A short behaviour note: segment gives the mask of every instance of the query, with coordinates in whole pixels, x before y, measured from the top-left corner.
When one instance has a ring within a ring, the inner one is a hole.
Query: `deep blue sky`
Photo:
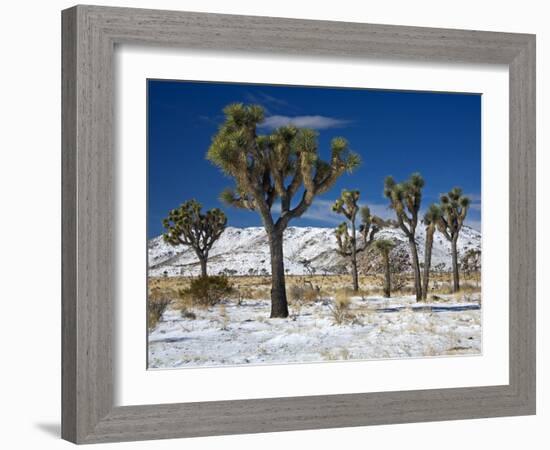
[[[344,188],[361,190],[361,204],[369,204],[375,213],[387,217],[393,216],[383,196],[383,179],[392,174],[399,182],[418,170],[425,178],[423,209],[436,199],[457,184],[472,198],[473,204],[469,214],[469,224],[480,229],[481,155],[481,95],[337,88],[300,87],[156,80],[148,80],[148,237],[155,237],[163,232],[161,221],[169,210],[192,198],[199,200],[204,208],[221,207],[228,216],[228,226],[261,226],[258,213],[232,208],[219,202],[220,191],[234,183],[204,158],[211,140],[223,120],[222,109],[229,103],[237,102],[261,104],[266,109],[266,126],[259,129],[260,133],[268,133],[272,127],[291,120],[298,125],[306,125],[319,131],[320,154],[326,159],[329,154],[329,144],[332,137],[343,136],[348,140],[352,149],[361,155],[363,164],[352,174],[343,176],[331,190],[318,198],[303,217],[293,221],[290,225],[331,227],[343,220],[330,212],[330,205]]]

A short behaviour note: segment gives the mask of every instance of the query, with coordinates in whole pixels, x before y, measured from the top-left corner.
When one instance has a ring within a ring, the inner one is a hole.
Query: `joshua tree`
[[[375,235],[379,229],[378,217],[372,216],[368,207],[359,208],[357,203],[359,199],[360,195],[358,190],[349,191],[345,189],[332,207],[333,211],[346,217],[350,223],[351,231],[349,231],[347,222],[343,222],[337,227],[335,231],[338,247],[338,251],[342,256],[350,257],[352,269],[352,282],[354,292],[358,291],[357,254],[365,250],[373,241]],[[361,224],[359,229],[361,236],[361,243],[358,247],[357,237],[356,218],[358,211],[361,211]]]
[[[207,211],[203,215],[201,212],[202,205],[195,200],[189,200],[181,205],[177,208],[170,211],[168,217],[163,220],[163,226],[167,231],[163,235],[164,240],[168,243],[174,246],[182,244],[183,245],[191,246],[195,252],[200,262],[202,278],[207,276],[207,263],[209,251],[214,243],[221,235],[225,229],[227,221],[225,214],[219,209],[215,208]]]
[[[478,249],[471,248],[464,254],[461,260],[461,267],[464,272],[468,276],[472,273],[478,273],[481,269],[481,251]]]
[[[458,258],[457,243],[460,231],[461,230],[470,205],[470,199],[462,194],[462,189],[458,187],[454,187],[448,194],[443,194],[440,198],[442,214],[439,221],[438,226],[439,231],[451,242],[453,277],[453,292],[457,292],[460,288]]]
[[[354,169],[360,162],[358,155],[349,151],[347,141],[342,138],[332,139],[330,160],[326,162],[320,159],[317,142],[317,133],[309,129],[299,129],[293,126],[280,127],[268,135],[257,135],[257,126],[265,119],[262,107],[255,105],[231,104],[224,109],[225,121],[213,139],[206,158],[235,180],[235,188],[226,190],[222,195],[222,199],[232,206],[257,211],[261,217],[270,244],[272,282],[271,295],[271,317],[288,317],[283,254],[283,233],[291,219],[299,217],[308,209],[316,196],[329,190],[343,173]],[[273,217],[272,208],[276,199],[280,200],[281,210],[278,217]],[[293,203],[293,199],[297,194],[300,198]]]
[[[384,194],[390,201],[390,207],[396,212],[398,226],[404,232],[408,239],[414,275],[415,285],[416,299],[420,300],[422,296],[422,291],[418,252],[415,239],[416,229],[418,222],[418,214],[421,206],[422,192],[424,185],[424,178],[418,173],[413,173],[407,181],[400,183],[396,183],[392,176],[388,176],[385,180],[385,185]]]
[[[424,259],[422,295],[422,299],[426,300],[428,291],[431,266],[431,261],[433,242],[433,238],[441,217],[441,210],[438,205],[432,204],[429,208],[424,217],[424,223],[426,227],[426,234]]]
[[[384,267],[385,278],[384,285],[384,296],[389,298],[391,294],[391,281],[390,260],[389,256],[390,252],[395,246],[394,242],[390,240],[384,239],[380,239],[375,242],[375,246],[380,252],[382,256]]]

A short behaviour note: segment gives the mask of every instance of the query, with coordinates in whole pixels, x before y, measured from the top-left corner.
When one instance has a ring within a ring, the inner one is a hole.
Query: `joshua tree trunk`
[[[458,292],[460,288],[459,283],[459,275],[458,258],[457,245],[458,233],[451,241],[452,258],[453,280],[453,287],[452,292]]]
[[[284,318],[288,317],[288,308],[286,292],[284,266],[283,251],[283,233],[275,231],[269,234],[269,240],[271,259],[272,277],[271,300],[271,318]]]
[[[421,300],[422,294],[421,278],[420,271],[418,253],[415,241],[413,236],[409,236],[409,245],[411,253],[412,264],[413,268],[415,285],[416,301]]]
[[[385,253],[383,256],[384,263],[385,269],[384,295],[387,298],[389,298],[391,294],[391,279],[390,268],[389,257],[389,253]]]
[[[433,242],[433,236],[435,229],[432,231],[428,230],[426,234],[425,251],[425,256],[423,278],[422,295],[422,299],[426,300],[428,292],[429,284],[429,280],[431,265],[431,261]]]
[[[201,255],[197,255],[199,259],[200,263],[201,271],[201,277],[207,277],[207,257],[205,257]]]
[[[352,273],[352,277],[353,291],[356,292],[359,290],[358,282],[357,263],[356,258],[352,256],[351,265]]]
[[[354,219],[351,225],[352,227],[351,258],[352,273],[353,291],[357,292],[359,288],[358,281],[357,263],[356,234],[355,220]]]

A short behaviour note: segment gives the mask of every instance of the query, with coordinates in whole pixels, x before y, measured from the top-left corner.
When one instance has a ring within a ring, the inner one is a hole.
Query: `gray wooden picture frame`
[[[88,6],[76,6],[62,12],[62,331],[62,438],[77,443],[88,443],[280,431],[535,414],[535,39],[534,35],[258,17]],[[114,407],[113,398],[113,325],[115,269],[113,258],[114,230],[113,56],[115,45],[128,43],[201,49],[355,58],[385,58],[427,61],[505,64],[509,69],[510,216],[509,341],[509,384],[497,386],[278,398]]]

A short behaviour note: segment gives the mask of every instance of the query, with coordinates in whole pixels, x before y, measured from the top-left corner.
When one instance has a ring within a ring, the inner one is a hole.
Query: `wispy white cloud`
[[[332,211],[332,206],[336,200],[316,199],[308,209],[302,216],[303,219],[312,220],[328,224],[336,225],[346,220],[342,215],[337,214]],[[371,213],[385,219],[393,217],[392,211],[384,204],[369,204],[369,206]]]
[[[395,214],[388,204],[370,204],[368,205],[370,209],[372,214],[381,218],[385,220],[391,219],[395,219]]]
[[[335,201],[318,199],[313,202],[313,203],[308,209],[301,217],[304,219],[312,220],[329,224],[338,224],[343,221],[343,217],[333,212],[331,208]]]
[[[265,118],[264,122],[259,127],[274,129],[282,126],[293,125],[297,127],[301,127],[317,129],[340,128],[350,125],[351,121],[319,115],[288,116],[280,115],[272,115]]]
[[[334,213],[332,210],[332,206],[336,200],[316,199],[308,209],[300,218],[318,222],[330,226],[337,225],[345,220],[344,216]],[[393,210],[391,210],[387,204],[379,203],[374,204],[368,204],[372,214],[377,216],[385,220],[391,219],[395,219],[395,214]],[[481,221],[474,219],[467,219],[465,223],[468,226],[476,230],[481,231]],[[425,212],[423,209],[419,214],[419,217],[422,218]],[[280,205],[278,205],[277,212],[279,212]],[[367,205],[359,205],[363,207]]]
[[[286,100],[276,97],[270,95],[260,91],[253,92],[245,92],[244,99],[247,103],[260,105],[264,109],[264,113],[269,116],[273,114],[282,113],[289,114],[287,113],[299,114],[299,109]]]
[[[276,108],[296,109],[291,105],[287,101],[267,94],[263,92],[257,92],[253,93],[248,91],[245,95],[246,100],[249,102],[259,104],[263,106],[267,111],[268,107]]]

